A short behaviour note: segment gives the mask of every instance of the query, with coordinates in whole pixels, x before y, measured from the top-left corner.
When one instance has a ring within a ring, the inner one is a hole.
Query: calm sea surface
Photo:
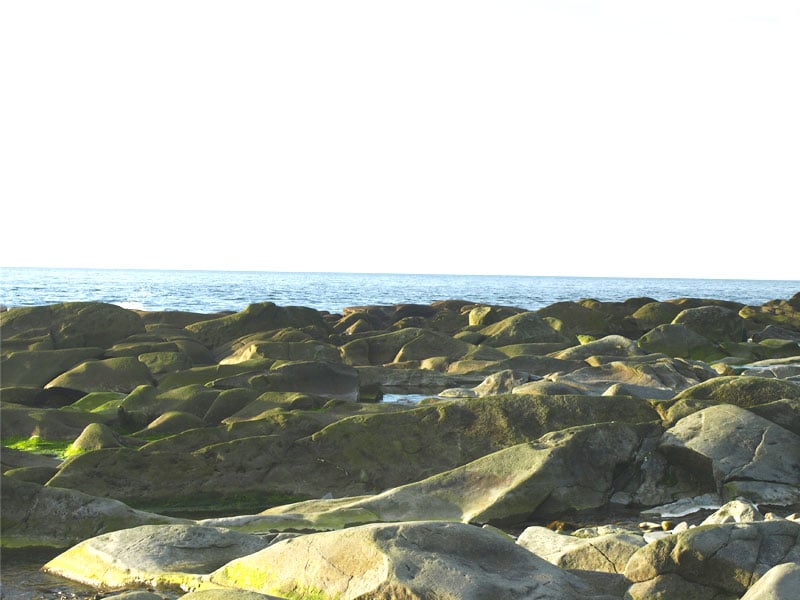
[[[346,307],[374,304],[385,305],[404,303],[428,304],[437,300],[460,299],[489,304],[514,306],[534,310],[558,301],[591,298],[602,301],[619,301],[634,297],[649,297],[660,300],[688,297],[721,299],[756,305],[774,299],[786,299],[800,291],[800,280],[769,281],[765,280],[542,277],[499,276],[309,273],[198,271],[117,270],[0,268],[0,303],[8,307],[39,305],[67,301],[101,301],[144,310],[179,310],[205,313],[242,310],[250,303],[268,301],[285,306],[304,306],[337,313]]]

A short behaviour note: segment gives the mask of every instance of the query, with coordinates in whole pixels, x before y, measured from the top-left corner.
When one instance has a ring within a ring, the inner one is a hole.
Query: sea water
[[[648,297],[660,301],[686,297],[728,300],[756,306],[772,299],[787,299],[800,291],[800,280],[762,280],[520,276],[249,272],[229,271],[196,271],[0,268],[0,304],[10,307],[38,305],[69,301],[100,301],[143,310],[176,310],[206,313],[241,310],[251,303],[268,301],[284,306],[304,306],[337,314],[347,307],[368,305],[427,304],[441,300],[456,299],[535,310],[555,302],[591,298],[600,301],[620,301],[635,297]]]

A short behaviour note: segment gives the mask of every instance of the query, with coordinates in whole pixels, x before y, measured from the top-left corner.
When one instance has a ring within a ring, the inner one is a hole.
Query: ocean
[[[4,268],[0,269],[0,304],[9,307],[40,305],[69,301],[100,301],[142,310],[177,310],[204,313],[241,310],[251,303],[269,301],[282,306],[304,306],[337,314],[347,307],[368,305],[427,304],[440,300],[456,299],[535,310],[556,302],[589,298],[601,301],[620,301],[635,297],[649,297],[660,301],[685,297],[723,299],[755,306],[774,299],[787,299],[800,291],[800,280],[757,280],[646,278],[399,274],[305,273],[222,271],[112,270],[22,268]]]

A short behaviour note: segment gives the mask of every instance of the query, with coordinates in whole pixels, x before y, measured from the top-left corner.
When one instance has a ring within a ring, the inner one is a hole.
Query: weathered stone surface
[[[800,437],[800,400],[782,399],[753,406],[748,408],[750,412],[769,420]]]
[[[677,392],[695,385],[701,381],[695,372],[681,364],[675,359],[662,358],[651,362],[643,362],[618,360],[596,366],[582,368],[563,375],[550,376],[550,380],[560,383],[565,383],[581,389],[583,393],[598,394],[606,393],[610,386],[617,384],[625,384],[639,397],[646,397],[658,399],[671,399]]]
[[[749,408],[785,399],[800,400],[800,383],[769,378],[745,376],[723,376],[707,380],[680,392],[674,398],[674,402],[665,413],[665,422],[669,425],[694,412],[713,405],[726,404]]]
[[[99,588],[117,588],[144,585],[162,589],[192,589],[198,586],[204,574],[208,574],[235,559],[259,551],[267,546],[268,541],[261,537],[227,530],[186,524],[146,525],[109,533],[85,540],[51,560],[43,567],[44,571]]]
[[[684,325],[712,342],[721,342],[725,341],[738,342],[745,341],[745,321],[733,310],[719,306],[703,306],[683,310],[673,319],[672,323]]]
[[[658,325],[638,339],[638,345],[647,353],[660,353],[672,357],[678,357],[712,362],[727,356],[726,352],[717,344],[699,334],[685,325],[679,324]]]
[[[120,405],[122,409],[131,413],[140,413],[145,415],[148,423],[165,413],[174,411],[188,413],[200,418],[205,415],[222,391],[198,384],[163,390],[162,388],[148,385],[138,387],[125,397]]]
[[[120,447],[123,445],[119,435],[109,427],[101,423],[92,423],[85,428],[74,442],[70,446],[67,451],[68,454],[72,454],[105,448],[111,448]]]
[[[764,520],[763,516],[756,505],[749,501],[744,499],[735,499],[727,503],[703,520],[702,525],[717,525],[727,523],[755,522]]]
[[[687,389],[676,395],[676,401],[688,398],[697,399],[710,399],[719,403],[732,404],[743,407],[749,407],[786,398],[789,399],[800,400],[800,384],[791,382],[759,377],[744,376],[714,378]]]
[[[564,360],[585,360],[592,356],[605,356],[626,357],[641,356],[646,353],[633,341],[620,335],[609,335],[597,340],[591,341],[581,345],[571,347],[553,354],[553,357]]]
[[[748,324],[758,325],[756,326],[774,325],[794,330],[800,332],[800,309],[794,299],[787,300],[775,300],[767,302],[759,306],[744,306],[739,311],[739,315],[747,320]]]
[[[613,320],[610,316],[599,311],[576,302],[563,301],[552,304],[538,310],[534,313],[543,318],[555,319],[563,324],[563,329],[573,335],[605,336],[617,332]]]
[[[103,355],[103,348],[71,348],[58,350],[21,351],[9,353],[9,355],[0,357],[0,369],[3,386],[23,386],[42,387],[54,378],[75,366],[89,359],[100,359]]]
[[[585,538],[558,533],[545,527],[533,526],[525,529],[519,537],[517,543],[551,563],[565,569],[611,573],[622,573],[629,559],[645,542],[641,535],[630,533],[612,533]]]
[[[501,394],[509,393],[516,388],[528,382],[533,377],[526,373],[514,371],[509,369],[496,372],[488,376],[479,384],[473,388],[466,389],[462,388],[453,388],[442,391],[438,396],[445,397],[483,397]]]
[[[341,362],[341,357],[338,348],[330,344],[312,340],[300,342],[293,342],[257,341],[247,344],[243,344],[226,356],[221,357],[220,364],[235,364],[248,360],[265,358],[284,361],[308,361]]]
[[[551,518],[555,515],[605,506],[613,492],[613,473],[632,462],[644,437],[653,433],[650,426],[607,423],[590,426],[572,428],[545,435],[535,442],[513,446],[480,458],[465,465],[415,483],[392,489],[352,505],[373,512],[383,520],[417,520],[427,518],[504,525],[524,522],[533,518]]]
[[[205,426],[203,420],[195,415],[189,413],[178,411],[167,411],[148,424],[147,427],[135,434],[140,436],[163,435],[170,435]]]
[[[49,409],[38,409],[8,405],[0,408],[0,433],[5,443],[10,438],[36,438],[42,441],[65,440],[72,441],[77,438],[87,425],[98,422],[106,422],[108,418],[100,414],[72,411]]]
[[[343,364],[302,361],[284,364],[262,375],[258,375],[250,380],[252,387],[260,391],[290,391],[307,393],[329,398],[336,398],[354,401],[358,399],[359,387],[359,379],[358,372],[352,367]]]
[[[47,487],[10,478],[3,477],[1,490],[2,496],[2,534],[1,538],[3,547],[21,547],[44,546],[64,548],[102,533],[148,524],[180,523],[186,521],[136,510],[116,500],[95,497],[75,490]]]
[[[624,573],[634,583],[627,594],[635,600],[657,597],[673,598],[713,598],[715,594],[722,597],[739,598],[754,583],[776,565],[800,561],[800,525],[787,520],[740,524],[736,523],[702,526],[662,538],[643,547],[630,558]],[[654,590],[660,588],[663,596],[654,596]]]
[[[80,390],[87,392],[111,391],[128,393],[140,385],[154,384],[155,380],[146,365],[132,357],[121,357],[101,360],[93,360],[87,361],[69,370],[47,383],[45,387],[62,387]]]
[[[138,360],[144,364],[155,378],[159,378],[168,373],[178,372],[189,369],[193,366],[193,362],[189,356],[183,352],[179,351],[173,352],[148,352],[137,355]]]
[[[489,306],[476,306],[469,311],[468,316],[468,323],[469,327],[478,328],[483,328],[503,320],[518,313],[518,310],[505,307]]]
[[[34,340],[41,336],[47,337],[54,349],[85,347],[96,347],[107,348],[133,334],[144,332],[144,324],[135,312],[113,305],[94,302],[74,302],[42,306],[13,308],[0,313],[0,333],[5,345],[8,341],[21,338]]]
[[[642,330],[648,331],[658,326],[671,323],[676,316],[680,313],[682,309],[673,303],[656,301],[645,304],[638,309],[632,314],[632,318]]]
[[[690,470],[699,480],[714,481],[719,492],[728,484],[736,481],[772,483],[795,487],[797,491],[797,501],[800,501],[800,437],[744,409],[731,405],[716,405],[685,417],[663,434],[658,448],[670,461]],[[751,497],[750,501],[767,503],[774,502],[774,498]]]
[[[281,541],[255,554],[231,562],[212,574],[210,580],[215,584],[286,596],[313,595],[323,598],[398,598],[423,600],[433,598],[475,600],[488,598],[559,599],[600,598],[604,596],[595,592],[580,580],[537,557],[498,532],[456,523],[423,522],[413,523],[367,525],[334,532],[311,534]]]
[[[56,469],[61,464],[60,460],[54,457],[45,455],[35,454],[10,448],[4,447],[0,453],[0,467],[4,473],[11,469],[15,469],[29,467],[40,467]]]
[[[356,368],[359,377],[360,387],[364,389],[378,389],[384,393],[435,394],[439,391],[451,387],[473,386],[481,382],[484,376],[469,373],[465,374],[446,374],[428,369],[394,368],[378,366],[361,366]]]
[[[242,311],[213,319],[205,320],[189,324],[185,328],[196,336],[197,340],[209,348],[216,348],[249,334],[268,331],[276,330],[288,327],[300,328],[307,327],[316,327],[323,330],[328,330],[327,325],[319,312],[305,307],[280,307],[270,302],[250,304]]]
[[[494,347],[506,346],[516,344],[562,342],[570,341],[570,337],[564,335],[553,327],[553,322],[532,312],[525,312],[507,318],[481,329],[478,333],[483,336],[483,344]]]
[[[477,359],[500,360],[507,358],[504,354],[492,348],[477,346],[441,333],[423,330],[420,334],[403,345],[394,358],[394,362],[419,361],[431,357],[442,357],[452,360],[468,357]]]
[[[181,600],[284,600],[276,596],[243,590],[225,588],[223,589],[212,589],[195,591],[181,596]]]
[[[637,423],[657,420],[657,414],[648,403],[630,398],[608,398],[581,396],[540,397],[521,395],[509,395],[424,406],[398,413],[351,417],[332,424],[310,437],[308,446],[329,470],[326,476],[318,466],[313,477],[309,474],[308,481],[327,481],[337,493],[349,495],[379,491],[418,480],[469,462],[496,451],[523,442],[535,440],[546,433],[574,426],[615,420]],[[346,472],[351,479],[358,473],[364,487],[341,487],[347,480]]]
[[[423,330],[418,328],[408,328],[397,331],[370,335],[343,344],[340,348],[343,361],[348,365],[359,366],[380,366],[393,362],[401,348],[407,343],[420,336]]]
[[[585,387],[569,383],[562,380],[554,381],[551,379],[559,379],[558,375],[554,375],[549,379],[543,379],[526,383],[517,387],[512,390],[512,394],[547,396],[561,396],[580,395],[585,393],[586,389]]]
[[[768,571],[742,596],[740,600],[792,600],[797,597],[800,586],[800,562],[787,562],[773,567]]]

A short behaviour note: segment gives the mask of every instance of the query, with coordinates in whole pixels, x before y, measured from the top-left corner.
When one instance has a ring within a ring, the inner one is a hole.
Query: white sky
[[[362,1],[7,1],[0,6],[0,266],[86,267],[800,279],[800,1],[722,0]]]

